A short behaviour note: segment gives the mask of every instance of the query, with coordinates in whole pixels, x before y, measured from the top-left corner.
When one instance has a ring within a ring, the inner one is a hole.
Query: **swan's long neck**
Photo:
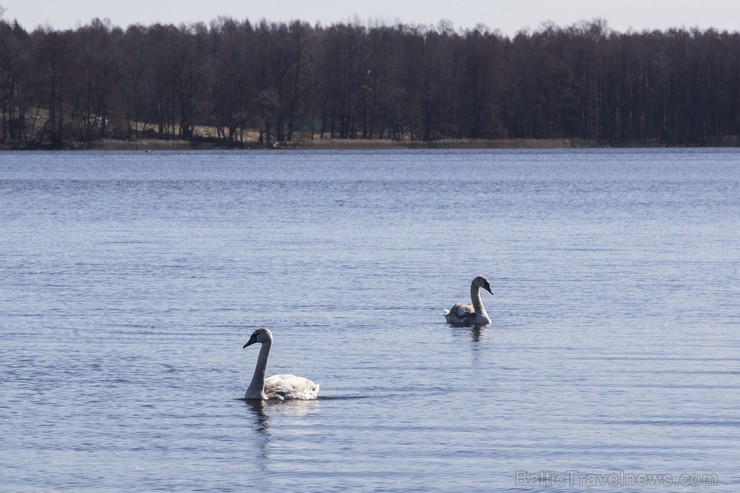
[[[264,388],[264,384],[268,360],[271,347],[272,341],[267,341],[262,343],[258,358],[253,377],[245,395],[245,399],[265,399]]]
[[[472,304],[475,312],[476,321],[489,318],[485,309],[480,293],[480,287],[476,284],[472,282],[470,290]]]

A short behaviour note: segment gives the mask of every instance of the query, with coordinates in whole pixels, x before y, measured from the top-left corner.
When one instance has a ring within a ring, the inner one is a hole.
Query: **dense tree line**
[[[201,127],[216,129],[210,139],[225,144],[286,142],[300,138],[437,140],[442,139],[582,139],[602,144],[706,145],[740,135],[740,35],[735,33],[678,29],[665,31],[619,33],[611,31],[601,20],[564,27],[546,25],[535,31],[523,31],[511,38],[483,27],[458,31],[443,21],[437,26],[337,24],[325,27],[303,23],[254,23],[221,17],[209,25],[135,25],[123,30],[99,19],[75,30],[59,31],[41,27],[29,33],[16,23],[0,20],[0,145],[22,147],[62,147],[71,143],[91,144],[103,138],[132,139],[147,137],[194,140],[204,139]]]

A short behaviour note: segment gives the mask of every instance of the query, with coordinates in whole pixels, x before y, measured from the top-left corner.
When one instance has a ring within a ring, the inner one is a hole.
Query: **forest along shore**
[[[303,148],[454,147],[710,146],[737,145],[740,134],[740,56],[740,32],[676,29],[663,31],[617,33],[600,20],[560,27],[550,24],[509,37],[480,25],[474,29],[455,29],[443,20],[437,26],[338,24],[325,27],[302,22],[276,23],[220,18],[209,24],[130,26],[124,30],[98,18],[74,30],[58,31],[43,27],[29,32],[15,22],[0,20],[0,148],[21,149],[136,148],[154,143],[161,148],[246,148],[299,147]]]

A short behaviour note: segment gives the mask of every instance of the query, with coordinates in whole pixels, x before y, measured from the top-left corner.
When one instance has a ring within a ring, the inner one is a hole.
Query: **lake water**
[[[0,482],[3,491],[491,491],[739,491],[740,485],[740,149],[511,151],[0,153]],[[259,349],[241,347],[259,325],[268,325],[276,336],[267,374],[291,372],[321,384],[319,401],[256,405],[243,401]],[[494,294],[482,293],[493,324],[477,329],[446,326],[441,311],[469,298],[469,282],[477,274],[488,274]]]

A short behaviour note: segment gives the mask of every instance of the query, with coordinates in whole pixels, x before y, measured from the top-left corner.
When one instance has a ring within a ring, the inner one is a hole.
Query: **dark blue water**
[[[678,491],[688,490],[737,491],[740,482],[740,150],[682,150],[114,153],[0,153],[0,485],[9,491],[401,491],[580,491]],[[241,347],[257,325],[268,325],[276,336],[267,374],[291,372],[321,384],[320,401],[254,406],[241,400],[251,377],[258,349]],[[483,297],[494,323],[483,329],[452,328],[443,323],[442,310],[467,299],[471,278],[486,273],[495,294]]]

